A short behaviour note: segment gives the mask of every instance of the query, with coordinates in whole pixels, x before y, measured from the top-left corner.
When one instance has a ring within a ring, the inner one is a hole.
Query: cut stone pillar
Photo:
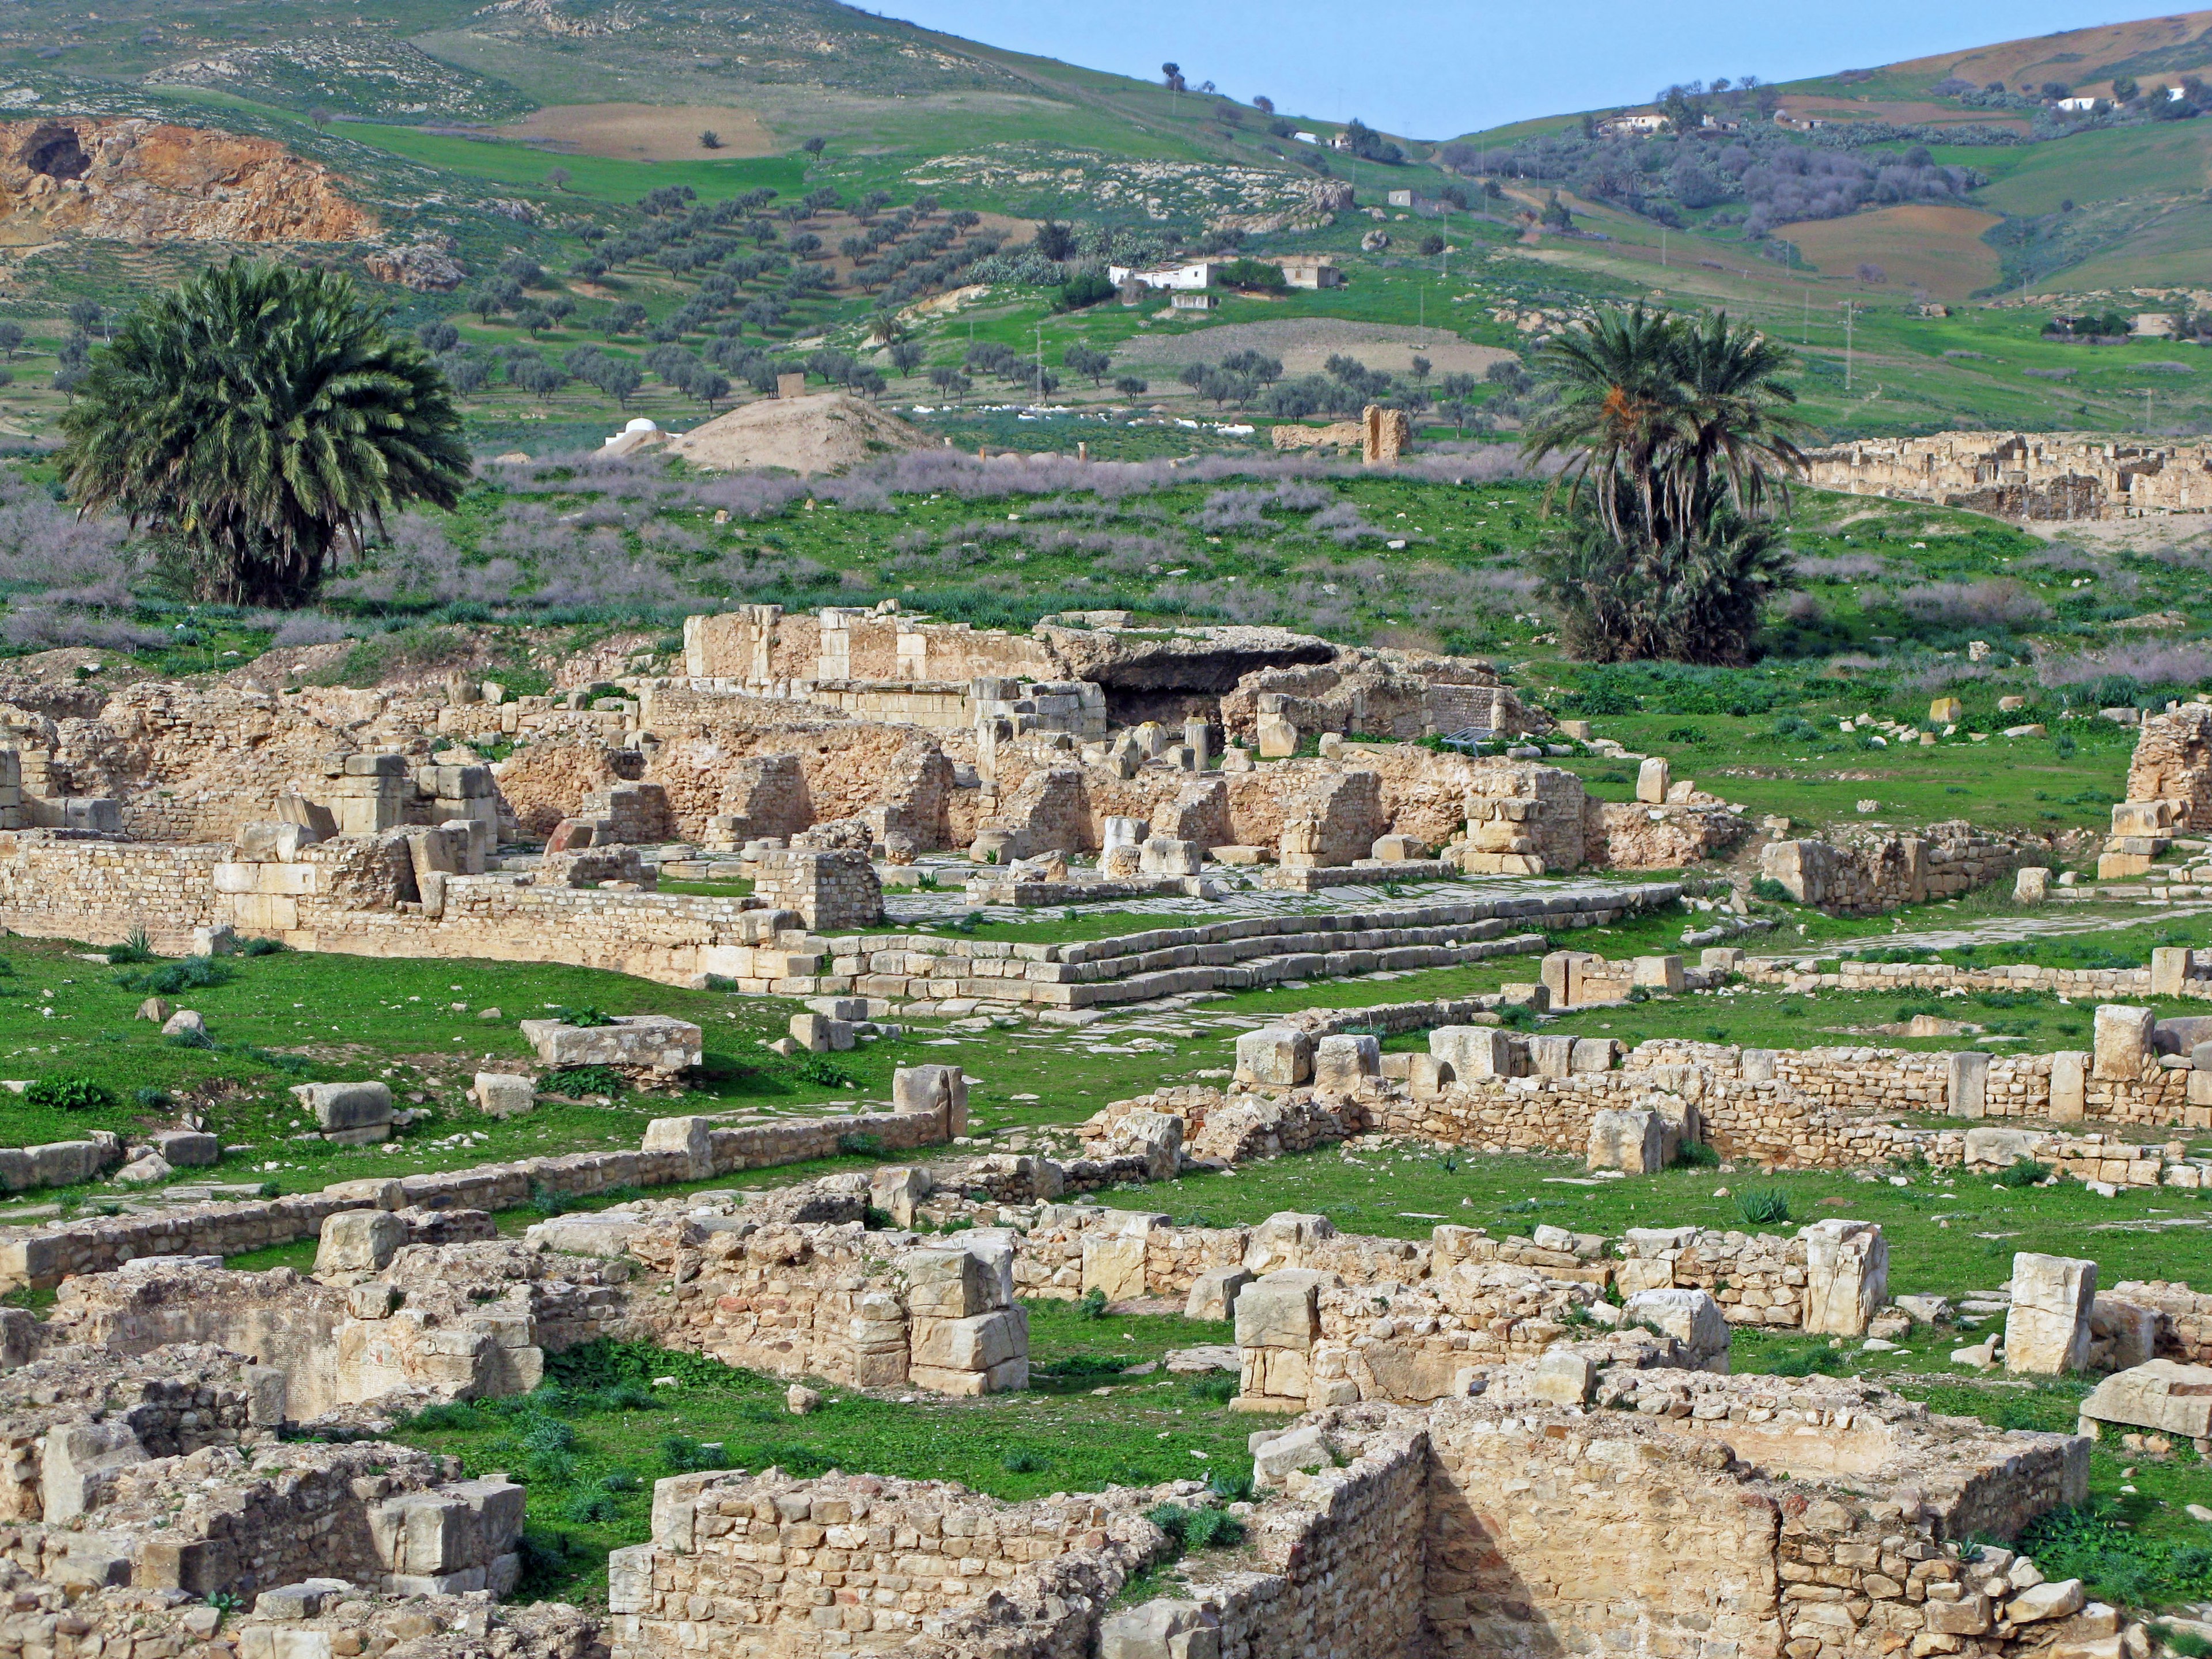
[[[2016,1374],[2053,1375],[2078,1371],[2086,1365],[2092,1336],[2091,1316],[2095,1297],[2097,1264],[2091,1261],[2021,1251],[2014,1257],[2011,1305],[2005,1328],[2006,1366]]]
[[[1594,1114],[1588,1144],[1587,1166],[1590,1170],[1620,1170],[1631,1174],[1654,1174],[1665,1167],[1665,1121],[1654,1111],[1606,1109]]]
[[[1863,1336],[1872,1318],[1887,1299],[1887,1248],[1879,1224],[1828,1218],[1800,1230],[1808,1250],[1803,1329],[1806,1334]]]
[[[2049,1116],[2055,1121],[2079,1121],[2084,1118],[2086,1108],[2086,1080],[2090,1056],[2081,1051],[2057,1051],[2051,1056]]]
[[[2154,1057],[2153,1036],[2154,1016],[2149,1008],[2108,1005],[2098,1006],[2094,1012],[2093,1076],[2100,1080],[2136,1082]]]
[[[1990,1056],[1986,1051],[1960,1051],[1947,1056],[1947,1109],[1951,1116],[1978,1120],[1984,1117]]]

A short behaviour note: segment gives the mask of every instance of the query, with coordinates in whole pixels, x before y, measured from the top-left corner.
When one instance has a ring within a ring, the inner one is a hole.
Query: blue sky
[[[1286,111],[1339,121],[1354,115],[1390,130],[1432,139],[1533,116],[1646,100],[1668,82],[1751,74],[1776,81],[2156,14],[2144,8],[2037,0],[1860,0],[1838,7],[1789,0],[1556,0],[1509,7],[1453,0],[877,0],[869,9],[999,46],[1146,77],[1164,61],[1178,62],[1192,86],[1207,80],[1243,100],[1265,93]]]

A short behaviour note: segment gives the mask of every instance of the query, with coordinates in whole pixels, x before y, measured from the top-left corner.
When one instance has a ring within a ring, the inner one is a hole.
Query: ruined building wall
[[[774,1659],[826,1659],[826,1656],[912,1654],[926,1627],[1007,1591],[1018,1575],[1030,1576],[1076,1552],[1109,1558],[1087,1587],[1110,1590],[1159,1546],[1158,1530],[1141,1517],[1149,1493],[1125,1489],[1006,1504],[940,1483],[838,1474],[801,1483],[772,1472],[757,1477],[723,1473],[680,1477],[656,1484],[652,1543],[615,1552],[610,1561],[610,1607],[615,1659],[678,1659],[704,1646]],[[956,1651],[1036,1655],[1085,1650],[1091,1620],[1083,1618],[1068,1632],[1082,1646],[958,1647]]]
[[[2212,823],[2212,705],[2191,702],[2178,710],[2146,718],[2141,726],[2128,774],[2125,798],[2130,801],[2167,800],[2177,804],[2179,825],[2200,833]]]

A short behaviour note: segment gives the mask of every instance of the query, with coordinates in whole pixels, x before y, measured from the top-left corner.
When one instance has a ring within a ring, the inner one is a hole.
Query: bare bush
[[[1927,583],[1894,593],[1891,602],[1917,620],[1959,626],[1990,628],[2019,628],[2045,621],[2051,614],[2049,605],[2021,583],[2007,577],[1967,583],[1950,582]]]
[[[2053,688],[2085,684],[2112,676],[2125,676],[2145,686],[2193,686],[2212,679],[2212,646],[2151,641],[2121,643],[2100,651],[2063,657],[2039,656],[2035,669],[2039,684]]]
[[[1841,581],[1862,580],[1881,577],[1889,570],[1888,562],[1874,555],[1855,553],[1835,556],[1800,556],[1795,562],[1801,576],[1808,579]]]

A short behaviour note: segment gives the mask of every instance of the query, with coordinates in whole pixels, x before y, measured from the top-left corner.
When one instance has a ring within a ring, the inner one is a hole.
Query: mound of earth
[[[1516,353],[1473,344],[1445,330],[1305,317],[1224,325],[1169,337],[1131,338],[1114,352],[1118,364],[1180,368],[1252,349],[1282,361],[1286,377],[1322,373],[1327,358],[1337,353],[1354,356],[1370,368],[1396,374],[1408,373],[1414,355],[1428,357],[1435,373],[1482,373],[1498,361],[1517,361]]]
[[[787,399],[766,399],[739,406],[672,441],[669,450],[697,465],[722,471],[776,468],[803,474],[833,471],[889,452],[932,447],[938,441],[903,420],[844,392],[827,392]]]
[[[94,238],[134,241],[212,240],[249,242],[359,240],[376,234],[376,222],[339,191],[335,174],[270,140],[144,119],[62,117],[0,124],[0,239],[13,241],[68,230]]]

